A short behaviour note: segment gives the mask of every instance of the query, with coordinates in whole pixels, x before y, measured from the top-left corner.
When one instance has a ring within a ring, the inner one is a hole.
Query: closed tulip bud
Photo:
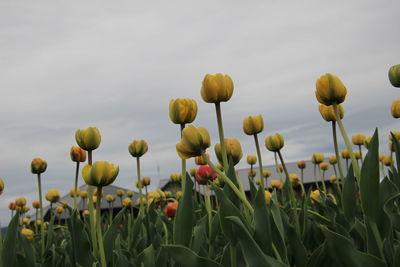
[[[257,157],[254,155],[248,155],[247,158],[247,162],[249,165],[253,165],[257,163]]]
[[[94,127],[88,127],[88,128],[81,130],[77,130],[75,133],[75,138],[78,145],[83,149],[87,151],[91,151],[97,149],[99,146],[101,142],[101,136],[99,131],[98,128]]]
[[[264,178],[267,178],[271,176],[271,172],[267,170],[263,170],[262,174]]]
[[[40,202],[38,201],[33,201],[32,203],[32,207],[36,209],[39,209],[40,207]]]
[[[333,185],[334,181],[335,183],[337,179],[336,175],[332,175],[332,177],[331,175],[329,180],[331,184],[332,183]]]
[[[45,195],[46,200],[52,203],[55,203],[59,201],[60,197],[60,192],[56,189],[50,189]]]
[[[82,213],[83,216],[85,217],[90,215],[90,214],[89,210],[84,210]]]
[[[213,181],[214,183],[215,184],[220,187],[224,185],[224,184],[221,179],[218,178],[219,176]]]
[[[59,206],[56,208],[56,211],[58,214],[62,214],[64,211],[64,207],[63,206]]]
[[[352,136],[352,140],[353,144],[357,146],[359,145],[363,145],[366,138],[365,135],[361,134],[357,134]]]
[[[23,206],[23,212],[25,213],[29,211],[30,209],[30,207],[28,206]]]
[[[370,136],[368,137],[366,137],[364,141],[364,145],[367,150],[369,147],[370,141],[371,143],[372,137]]]
[[[127,191],[126,195],[127,193],[127,197],[132,198],[134,196],[134,192],[132,191]]]
[[[336,118],[333,106],[327,106],[323,104],[320,104],[319,106],[319,110],[321,115],[323,119],[329,122],[334,121],[336,121]],[[344,115],[344,109],[342,105],[340,103],[338,106],[339,116],[340,114],[340,119],[343,119]]]
[[[78,187],[75,191],[75,188],[71,188],[70,191],[70,197],[72,197],[72,198],[76,196],[76,197],[80,196],[80,190]]]
[[[394,131],[390,132],[394,135],[396,139],[400,141],[400,132],[396,131]],[[392,140],[393,139],[391,134],[389,136],[389,140]]]
[[[329,157],[329,163],[333,165],[335,165],[337,163],[337,159],[336,156],[333,155]]]
[[[143,140],[134,140],[129,146],[128,148],[129,152],[132,156],[137,158],[142,156],[148,151],[148,147],[147,143]]]
[[[198,165],[206,165],[207,163],[202,156],[196,156],[195,159],[195,164]],[[208,153],[205,154],[205,155],[207,159],[210,159],[210,157]]]
[[[208,103],[215,103],[224,102],[228,101],[231,97],[233,93],[234,87],[233,82],[230,76],[218,73],[214,75],[207,74],[204,78],[202,83],[201,92],[201,96],[204,101]]]
[[[323,162],[324,160],[324,155],[321,153],[314,153],[311,158],[311,162],[315,164],[319,164]]]
[[[147,202],[146,198],[141,197],[143,198],[138,198],[136,201],[136,205],[142,205],[140,204],[146,205],[147,203]]]
[[[341,151],[341,154],[344,159],[349,159],[350,157],[350,155],[347,149],[345,149]]]
[[[217,178],[217,174],[211,167],[207,165],[204,165],[199,167],[195,175],[196,182],[201,185],[203,185],[207,184],[208,181],[213,180],[216,178]]]
[[[95,206],[97,203],[97,196],[93,195],[92,197],[92,201]],[[87,201],[87,205],[90,205],[90,201]]]
[[[179,99],[179,98],[174,100],[170,100],[169,107],[169,116],[171,121],[176,124],[183,124],[192,123],[196,117],[198,108],[197,109],[197,104],[195,100],[191,99]]]
[[[30,241],[32,241],[34,237],[34,232],[32,230],[25,228],[23,228],[20,233],[24,236]]]
[[[119,197],[122,197],[125,193],[125,191],[121,189],[117,189],[116,191],[116,195]]]
[[[17,206],[22,207],[26,205],[26,199],[24,197],[20,197],[16,199],[15,202]]]
[[[47,167],[47,163],[46,161],[41,159],[42,158],[34,158],[31,163],[31,172],[34,174],[39,174],[44,173]]]
[[[178,201],[182,196],[182,191],[179,191],[175,193],[175,197]]]
[[[248,177],[253,178],[256,176],[256,171],[254,170],[249,170],[248,173]]]
[[[345,86],[342,82],[338,77],[328,73],[322,76],[317,80],[316,85],[316,97],[319,103],[329,106],[334,103],[339,104],[344,102],[347,92],[347,90]]]
[[[136,187],[139,189],[143,188],[143,183],[141,179],[140,181],[136,181]]]
[[[87,198],[87,191],[81,191],[80,196],[80,197],[84,199],[85,198]]]
[[[306,168],[306,163],[303,159],[302,161],[297,162],[297,165],[299,169],[302,169]]]
[[[164,191],[164,194],[166,198],[171,198],[172,195],[171,191]]]
[[[172,202],[170,202],[165,206],[164,211],[165,215],[169,218],[173,218],[175,217],[178,206],[178,202],[176,201]]]
[[[284,170],[283,166],[277,166],[277,172],[282,173]]]
[[[250,135],[254,135],[259,133],[263,131],[264,125],[263,119],[261,115],[257,115],[259,116],[250,116],[245,118],[243,122],[243,130],[245,134]]]
[[[178,144],[176,145],[176,149],[179,156],[183,159],[187,159],[193,157],[199,156],[211,145],[210,136],[208,132],[205,128],[201,127],[197,128],[191,125],[187,126],[182,132],[182,138]]]
[[[152,201],[156,202],[159,202],[161,199],[161,197],[159,193],[155,191],[151,191],[153,192],[148,192],[147,196],[149,204],[150,203],[154,202]]]
[[[194,177],[196,172],[197,172],[198,168],[191,168],[190,170],[190,174],[193,178]]]
[[[107,194],[105,198],[108,203],[111,203],[115,201],[115,196],[110,194]]]
[[[359,151],[355,151],[354,154],[355,158],[357,159],[361,159],[361,153]]]
[[[272,198],[272,195],[269,191],[265,190],[265,200],[267,205],[269,206]]]
[[[99,162],[95,162],[92,166],[86,164],[82,170],[82,176],[86,184],[94,186],[106,186],[114,182],[119,172],[119,167],[113,164],[109,163],[105,161],[97,161]]]
[[[231,156],[234,165],[235,165],[240,162],[241,159],[243,155],[241,145],[239,141],[237,139],[233,138],[225,138],[225,144],[227,156],[228,160]],[[222,153],[221,144],[217,143],[214,148],[216,156],[217,156],[219,162],[222,162]]]
[[[281,181],[279,180],[271,180],[271,186],[276,189],[279,190],[281,190],[283,187],[283,185]]]
[[[143,179],[142,177],[142,182],[144,186],[149,186],[151,182],[151,178],[149,177],[144,177]]]
[[[386,166],[391,166],[392,162],[392,157],[390,156],[385,156],[382,161],[382,163]]]
[[[260,179],[256,179],[255,181],[256,185],[259,185],[257,186],[261,185],[261,180]]]
[[[301,184],[301,180],[299,176],[300,175],[298,175],[294,173],[290,174],[289,175],[289,179],[293,187],[296,187],[300,185]]]
[[[15,210],[17,206],[15,202],[10,202],[9,205],[9,209],[11,210]]]
[[[30,222],[31,221],[27,218],[23,218],[21,222],[22,225],[28,226]]]
[[[312,191],[310,194],[310,196],[313,200],[318,201],[320,200],[320,191],[318,190],[314,190],[316,191]]]
[[[0,177],[0,196],[3,192],[4,188],[4,183],[2,179]]]
[[[396,100],[392,102],[391,109],[391,113],[394,119],[395,118],[400,118],[400,100]]]
[[[265,145],[268,150],[272,152],[276,152],[280,151],[283,147],[284,145],[284,139],[282,135],[278,133],[274,134],[276,135],[267,136],[265,140]]]
[[[222,164],[220,163],[219,163],[215,166],[221,171],[225,170],[224,169]]]
[[[382,164],[383,162],[383,161],[386,156],[384,154],[380,154],[379,156],[379,160]]]
[[[400,87],[400,64],[392,66],[391,66],[389,70],[389,79],[391,84],[395,87]]]
[[[70,157],[73,162],[85,162],[86,160],[86,151],[82,149],[78,146],[72,146],[70,152]]]
[[[329,164],[325,162],[322,162],[320,165],[321,170],[325,171],[329,169]]]

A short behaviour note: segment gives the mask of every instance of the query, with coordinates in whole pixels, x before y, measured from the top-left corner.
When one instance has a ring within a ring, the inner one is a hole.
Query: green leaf
[[[265,197],[265,193],[263,188],[260,186],[255,196],[254,203],[254,225],[255,229],[254,234],[254,238],[257,243],[266,255],[272,255],[272,245],[271,232],[270,217],[270,213],[267,207]]]
[[[118,229],[125,212],[126,208],[125,206],[117,215],[113,220],[111,224],[105,233],[103,239],[104,249],[107,265],[111,265],[112,260],[113,256],[113,252],[115,244],[115,240],[117,237],[117,231]]]
[[[353,170],[353,166],[351,164],[349,170],[350,171],[348,171],[343,190],[342,199],[342,203],[344,215],[347,220],[352,224],[353,224],[355,219],[357,207],[356,198],[356,183]]]
[[[178,265],[182,266],[199,267],[205,267],[203,266],[212,267],[223,267],[220,264],[210,259],[198,256],[195,252],[186,247],[179,245],[165,245],[163,246],[162,246]]]
[[[17,212],[11,220],[8,226],[2,249],[2,263],[4,267],[9,266],[13,266],[15,265],[16,255],[16,246],[18,231],[18,223],[19,215]]]
[[[139,261],[147,267],[155,267],[156,265],[155,259],[156,261],[155,251],[153,245],[151,244],[150,246],[145,249],[138,255],[139,259]]]
[[[174,231],[173,235],[174,239],[174,244],[178,244],[188,246],[191,240],[192,235],[194,214],[193,195],[193,183],[188,173],[186,173],[186,183],[185,187],[184,194],[180,200],[179,203],[174,222]]]
[[[257,190],[252,179],[248,178],[248,182],[250,187],[250,191],[251,201],[252,202],[254,201],[257,191]]]
[[[198,220],[193,232],[193,239],[191,248],[195,253],[199,254],[202,244],[203,246],[206,242],[206,231],[207,215]]]
[[[231,157],[229,157],[229,167],[227,172],[225,172],[227,176],[237,188],[239,188],[239,184],[238,181],[234,167],[233,162]],[[230,201],[235,204],[236,207],[239,207],[241,202],[236,194],[229,186],[225,185],[223,189],[223,191]]]

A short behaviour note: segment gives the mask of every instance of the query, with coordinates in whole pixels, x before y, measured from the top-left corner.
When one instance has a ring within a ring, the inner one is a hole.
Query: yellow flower
[[[329,163],[333,165],[337,163],[337,159],[336,156],[333,155],[329,157]]]
[[[127,191],[126,195],[127,193],[127,197],[132,198],[134,196],[134,192],[132,191]]]
[[[42,158],[34,158],[31,163],[31,172],[34,174],[39,174],[43,173],[46,169],[47,167],[47,163],[46,161],[41,159]]]
[[[355,151],[354,154],[355,158],[357,159],[361,159],[361,155],[359,151]]]
[[[392,102],[391,109],[391,113],[394,118],[400,118],[400,100],[396,100]]]
[[[87,191],[81,191],[80,196],[82,198],[87,198]]]
[[[101,140],[101,136],[99,131],[98,128],[94,127],[88,127],[88,128],[81,130],[77,130],[75,133],[75,138],[78,145],[83,149],[87,151],[91,151],[94,150],[99,147]]]
[[[294,173],[290,174],[289,175],[289,179],[293,187],[296,187],[300,185],[301,184],[301,180],[299,176],[300,175],[298,175]]]
[[[132,202],[133,201],[129,198],[127,197],[123,199],[122,204],[124,207],[130,207]]]
[[[84,217],[89,216],[90,213],[89,210],[84,210],[82,213],[82,214]]]
[[[325,162],[322,162],[320,165],[321,170],[325,171],[329,169],[329,164]]]
[[[251,177],[252,178],[256,176],[256,171],[254,170],[249,170],[248,173],[248,177]],[[260,181],[259,181],[260,183],[262,182]]]
[[[228,161],[231,156],[234,165],[235,165],[240,162],[241,159],[243,155],[241,145],[239,141],[237,139],[233,138],[225,138],[225,144]],[[222,162],[222,151],[221,144],[217,143],[214,148],[216,156],[217,156],[219,162]]]
[[[267,205],[270,205],[271,200],[272,196],[272,194],[267,190],[265,190],[265,200]]]
[[[220,163],[219,162],[216,166],[219,170],[223,171],[223,165]]]
[[[141,197],[143,198],[139,198],[136,200],[136,204],[139,205],[141,204],[146,205],[147,203],[147,202],[146,198]]]
[[[111,203],[115,201],[116,197],[114,195],[108,194],[107,194],[105,198],[108,203]]]
[[[78,197],[80,194],[80,190],[78,187],[75,192],[75,188],[71,188],[70,191],[70,197],[72,197],[72,198],[76,196]]]
[[[128,149],[130,154],[134,157],[140,157],[144,155],[148,150],[148,146],[146,142],[143,140],[135,140],[129,145]]]
[[[366,139],[365,135],[361,134],[357,134],[352,136],[352,140],[353,144],[357,146],[360,145],[364,145],[364,143]]]
[[[265,140],[265,144],[266,148],[272,152],[278,152],[284,145],[284,139],[282,135],[278,133],[274,134],[276,135],[267,136]]]
[[[281,190],[283,187],[283,185],[281,181],[279,180],[271,180],[270,183],[271,181],[271,185],[272,187],[278,189],[276,190]]]
[[[65,211],[64,210],[63,206],[59,206],[56,208],[56,212],[59,214],[61,214]]]
[[[55,203],[59,201],[60,197],[60,192],[56,189],[50,189],[45,195],[46,200],[52,203]]]
[[[33,241],[34,236],[34,232],[32,230],[25,228],[21,230],[21,234],[24,235],[27,239],[31,241],[32,239]]]
[[[204,160],[202,156],[197,156],[196,155],[195,160],[196,165],[205,165],[207,164],[205,160]],[[206,153],[205,156],[209,159],[210,157],[208,153]]]
[[[319,108],[320,113],[324,120],[329,121],[327,122],[336,121],[336,117],[334,111],[333,106],[327,106],[323,104],[321,104],[320,103]],[[344,109],[342,105],[340,104],[339,103],[338,107],[340,118],[341,119],[343,119],[344,115]]]
[[[164,194],[166,198],[171,198],[172,195],[171,191],[164,191]]]
[[[386,156],[384,154],[380,154],[379,156],[379,160],[382,164],[383,162],[383,161]]]
[[[297,162],[297,165],[299,169],[302,169],[306,168],[306,163],[303,159],[302,161]]]
[[[30,222],[29,218],[23,218],[21,222],[22,225],[28,226]]]
[[[324,160],[324,155],[321,153],[314,153],[311,158],[311,162],[315,164],[319,164],[323,162]]]
[[[391,66],[389,70],[389,79],[391,84],[395,87],[400,87],[400,64],[392,66]]]
[[[139,189],[143,188],[143,184],[141,179],[140,181],[136,181],[136,187]]]
[[[316,85],[316,97],[318,101],[322,104],[329,106],[334,103],[338,104],[342,103],[345,99],[347,93],[347,89],[338,77],[328,73],[322,76],[317,80]]]
[[[0,196],[3,192],[4,188],[4,183],[2,179],[0,177]]]
[[[17,206],[22,207],[26,205],[26,199],[24,197],[20,197],[16,199],[15,202]]]
[[[233,82],[230,76],[218,73],[214,75],[207,74],[204,78],[202,83],[201,92],[201,96],[205,102],[210,103],[215,103],[224,102],[228,101],[231,97],[233,93],[234,87]]]
[[[142,182],[144,186],[149,186],[151,182],[151,178],[149,177],[144,177],[143,179],[142,177]]]
[[[262,174],[264,178],[267,178],[271,176],[271,172],[267,170],[263,170]]]
[[[313,200],[318,201],[320,200],[320,191],[318,190],[314,190],[316,191],[312,191],[310,194],[310,196]]]
[[[259,133],[263,131],[264,125],[263,119],[261,115],[257,115],[259,116],[250,116],[245,118],[243,122],[243,130],[245,134],[250,135],[254,135]]]
[[[261,185],[261,180],[260,179],[256,179],[255,183],[257,184],[255,185],[259,185],[257,186]],[[255,172],[255,171],[254,170],[254,172]]]
[[[170,180],[173,182],[180,182],[182,177],[182,174],[180,173],[174,173],[176,174],[171,174],[170,176]]]
[[[345,149],[341,151],[342,157],[345,159],[349,159],[350,157],[350,155],[347,149]]]
[[[109,163],[105,161],[97,161],[99,162],[95,162],[91,167],[90,165],[86,164],[82,170],[82,175],[84,180],[86,184],[94,186],[106,186],[114,182],[119,172],[119,167],[113,164]]]
[[[191,168],[190,170],[190,174],[193,178],[194,177],[198,169],[199,168]]]
[[[248,155],[247,158],[247,162],[249,165],[253,165],[257,163],[257,157],[254,155]]]
[[[179,191],[175,193],[175,197],[177,201],[178,200],[182,197],[182,191]]]
[[[329,183],[333,183],[336,182],[337,178],[336,175],[332,175],[329,180],[331,182]]]
[[[73,162],[85,162],[86,160],[86,151],[82,149],[78,146],[72,146],[70,152],[70,157]]]
[[[205,128],[201,127],[197,128],[191,125],[187,126],[182,132],[182,138],[178,144],[176,145],[176,149],[179,156],[183,159],[187,159],[192,157],[199,156],[211,145],[209,132]]]
[[[198,108],[197,109],[197,104],[195,100],[191,99],[179,99],[179,98],[174,100],[170,100],[169,107],[169,116],[172,122],[176,124],[184,124],[193,122],[196,117]]]
[[[382,163],[386,166],[391,166],[392,162],[392,157],[390,156],[385,156],[382,161]]]
[[[124,190],[120,189],[118,189],[117,188],[116,193],[118,197],[122,197],[125,193]]]
[[[364,145],[367,150],[369,147],[370,141],[371,143],[372,137],[370,136],[368,137],[366,137],[364,141]]]

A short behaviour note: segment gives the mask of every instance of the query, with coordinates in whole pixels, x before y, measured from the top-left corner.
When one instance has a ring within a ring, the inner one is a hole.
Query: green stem
[[[181,181],[182,189],[181,187],[182,193],[184,196],[186,181],[186,160],[182,158],[181,161],[181,174],[182,176]],[[182,138],[182,133],[185,127],[185,124],[180,124],[180,128],[181,136]]]
[[[140,158],[138,157],[136,157],[137,169],[137,179],[139,187],[139,191],[140,207],[140,213],[143,218],[144,216],[144,209],[143,202],[142,185],[140,183],[141,178],[140,169]]]
[[[275,256],[279,262],[283,263],[283,261],[274,243],[272,241],[272,249]]]
[[[104,249],[104,245],[101,226],[102,222],[101,217],[101,200],[102,186],[98,186],[97,189],[97,193],[96,210],[96,214],[97,220],[96,218],[97,233],[99,249],[99,252],[101,264],[102,267],[107,267],[106,262]]]
[[[79,167],[79,160],[76,165],[75,179],[74,190],[74,209],[77,209],[77,187],[78,183]]]
[[[256,134],[254,134],[254,138],[256,147],[257,153],[259,164],[259,174],[262,188],[264,189],[265,187],[263,176],[263,168],[261,155],[259,143],[258,139],[258,135]]]
[[[222,115],[221,111],[220,102],[216,103],[215,102],[217,121],[218,125],[218,129],[220,141],[222,158],[223,162],[224,170],[225,173],[227,173],[229,168],[226,150],[224,133],[222,119]]]
[[[317,188],[319,191],[319,186],[316,175],[316,165],[318,164],[314,163],[314,180]]]
[[[363,163],[363,159],[361,145],[358,145],[359,149],[360,156],[361,166]]]
[[[274,152],[274,156],[275,164],[276,172],[279,174],[282,185],[284,184],[284,179],[283,174],[279,171],[277,158],[277,154],[278,153]]]
[[[41,228],[41,261],[43,262],[44,253],[45,251],[44,230],[44,226],[43,209],[42,194],[41,181],[41,177],[40,172],[37,176],[38,180],[38,188],[39,194],[40,210]]]
[[[359,185],[360,181],[360,170],[356,159],[354,153],[351,143],[343,124],[340,118],[338,107],[339,106],[335,103],[333,103],[333,107],[337,121],[338,124],[344,140],[350,156],[352,162],[354,173],[354,174],[356,177]]]
[[[90,231],[93,248],[93,253],[96,258],[98,258],[98,245],[96,235],[95,224],[95,220],[93,202],[93,191],[91,186],[89,184],[88,187],[88,191],[89,209],[89,213]],[[92,152],[90,149],[88,152],[88,163],[91,167],[92,163]]]
[[[342,163],[342,159],[340,153],[339,155],[339,151],[337,139],[336,122],[334,121],[332,121],[332,130],[334,146],[335,151],[336,159],[338,166],[342,186],[344,186],[344,173]]]
[[[322,174],[321,179],[322,177],[322,183],[324,192],[327,193],[327,191],[325,181],[325,171],[323,171]]]
[[[211,209],[210,194],[207,185],[203,185],[204,193],[205,197],[206,211],[207,209],[208,224],[209,246],[209,255],[211,258],[211,254],[213,250],[211,239],[212,231],[211,224],[212,226],[212,214]]]
[[[376,223],[372,221],[369,221],[370,226],[374,237],[377,243],[378,248],[380,253],[381,259],[384,260],[385,258],[383,251],[383,245],[381,237]]]
[[[237,265],[237,253],[236,246],[234,244],[230,243],[230,253],[231,265],[229,266],[234,267],[238,266]]]

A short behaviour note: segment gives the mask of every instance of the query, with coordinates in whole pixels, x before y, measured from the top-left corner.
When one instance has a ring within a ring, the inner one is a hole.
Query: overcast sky
[[[314,151],[332,155],[333,149],[330,124],[323,121],[318,111],[315,96],[315,83],[317,78],[328,72],[339,76],[347,87],[348,93],[345,103],[346,113],[344,123],[350,135],[357,133],[372,134],[375,127],[379,126],[383,152],[387,152],[387,136],[390,130],[399,130],[399,123],[390,116],[390,103],[398,97],[400,91],[390,86],[387,76],[389,66],[400,63],[399,52],[400,34],[399,1],[283,1],[199,1],[195,4],[184,1],[109,1],[105,2],[35,1],[0,1],[0,122],[2,126],[0,137],[0,175],[5,183],[4,193],[0,197],[0,224],[5,225],[9,219],[8,203],[20,196],[25,196],[30,204],[37,199],[37,179],[29,170],[31,160],[36,156],[48,161],[48,169],[43,175],[43,191],[56,187],[65,195],[73,185],[75,164],[69,158],[70,146],[75,145],[74,130],[94,126],[98,127],[102,136],[102,144],[94,153],[94,160],[107,160],[119,165],[121,171],[114,184],[133,189],[136,170],[133,158],[129,155],[127,147],[133,139],[145,139],[149,145],[149,152],[142,157],[142,175],[151,177],[154,187],[158,183],[157,162],[163,179],[180,170],[180,161],[175,151],[175,145],[179,140],[179,127],[171,123],[168,116],[168,101],[173,98],[194,98],[200,109],[194,125],[207,127],[215,144],[218,140],[214,106],[203,102],[200,96],[201,81],[206,73],[228,73],[236,85],[232,99],[222,105],[226,137],[233,137],[240,140],[245,155],[255,153],[253,139],[242,132],[243,117],[260,114],[264,117],[265,129],[260,137],[263,145],[265,136],[279,132],[285,136],[284,158],[288,161],[308,159]],[[272,154],[262,147],[265,164],[272,164]],[[247,167],[243,159],[238,168]],[[191,159],[187,167],[194,167]]]

